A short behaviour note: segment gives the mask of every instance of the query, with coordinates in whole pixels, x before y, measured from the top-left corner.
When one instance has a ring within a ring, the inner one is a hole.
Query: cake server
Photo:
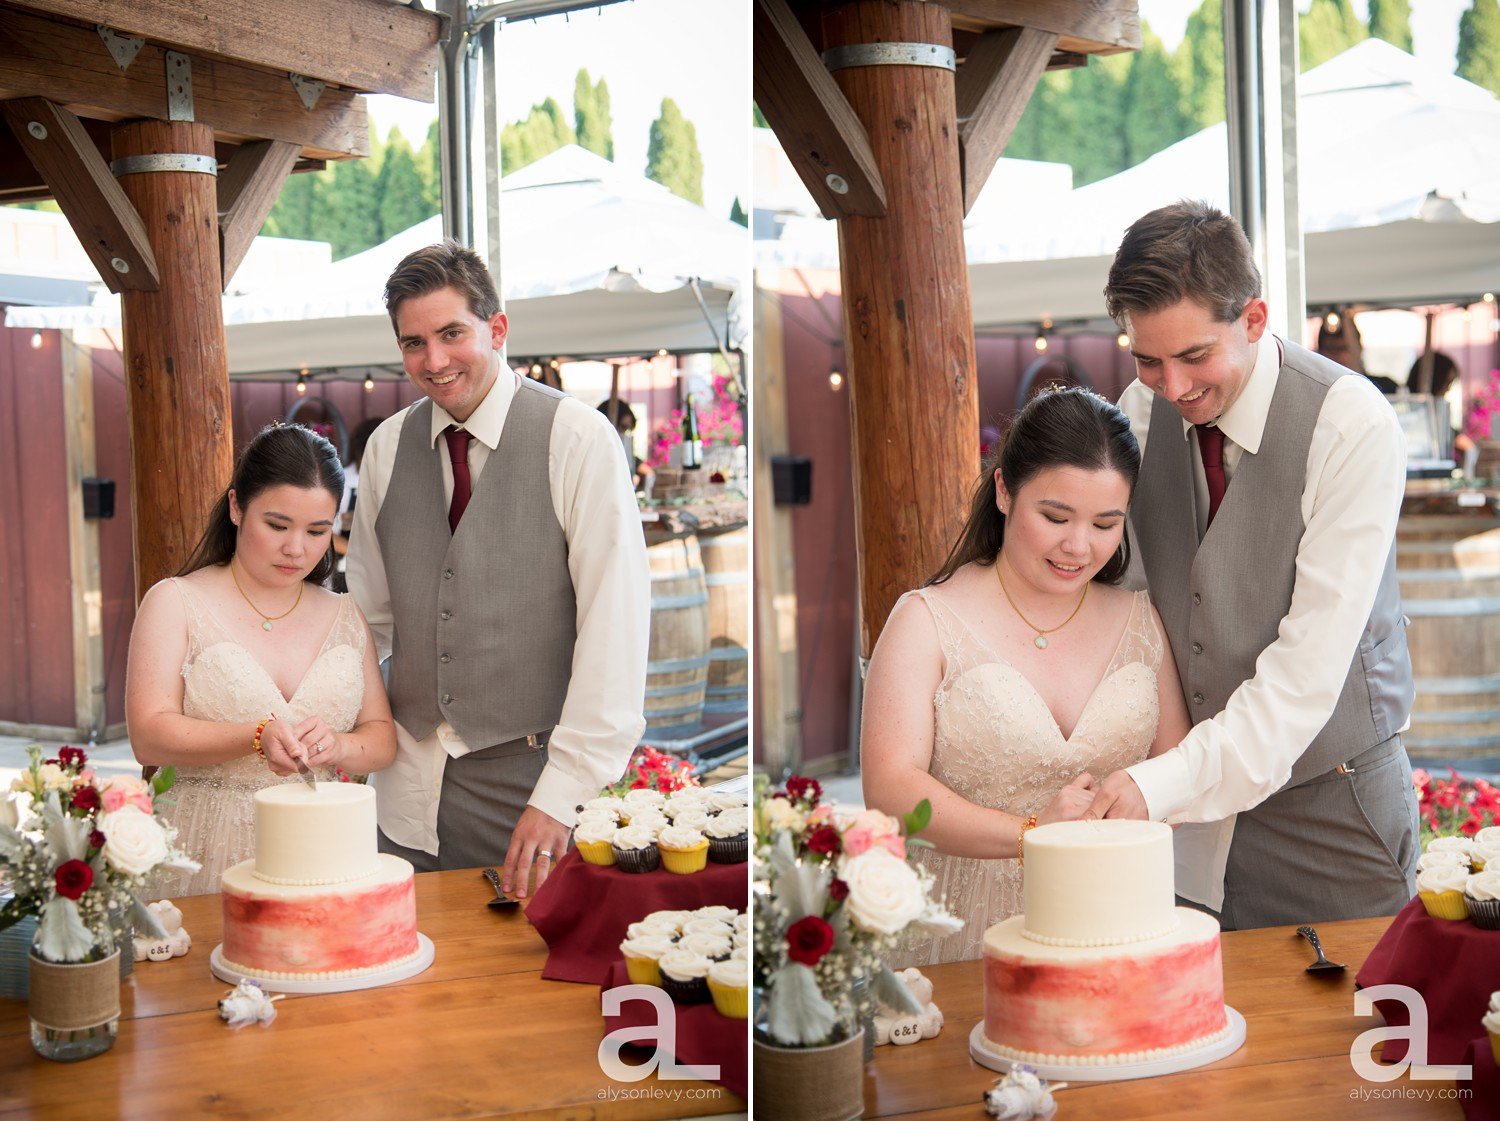
[[[487,905],[491,908],[498,909],[503,909],[519,905],[520,900],[508,898],[504,895],[499,874],[495,868],[487,868],[483,870],[484,877],[489,881],[496,894],[497,898],[489,901]]]
[[[309,769],[304,761],[300,759],[295,759],[300,775],[310,788],[316,790],[316,778],[313,772]]]
[[[1303,926],[1298,928],[1297,933],[1309,941],[1317,953],[1318,957],[1316,961],[1307,967],[1306,972],[1343,971],[1347,967],[1342,963],[1332,962],[1326,958],[1317,933],[1312,926]]]

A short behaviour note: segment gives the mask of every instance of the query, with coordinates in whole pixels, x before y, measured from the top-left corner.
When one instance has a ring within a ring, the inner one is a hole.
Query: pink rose
[[[153,803],[150,785],[138,777],[125,775],[113,777],[107,781],[101,789],[103,809],[106,813],[114,812],[128,805],[135,806],[147,814],[153,813]]]
[[[878,839],[878,843],[895,856],[904,860],[906,856],[905,838],[898,834],[889,834]]]
[[[868,851],[873,845],[875,840],[868,828],[856,827],[845,831],[842,836],[844,854],[849,857],[858,856]]]

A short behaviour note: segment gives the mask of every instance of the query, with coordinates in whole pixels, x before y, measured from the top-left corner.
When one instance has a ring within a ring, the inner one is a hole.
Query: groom
[[[385,298],[407,376],[425,398],[382,423],[366,445],[348,563],[348,583],[389,666],[389,688],[399,747],[394,765],[371,779],[377,788],[381,851],[406,857],[419,871],[503,864],[503,888],[525,894],[534,863],[538,885],[565,851],[576,808],[622,774],[642,731],[650,593],[644,540],[618,437],[605,417],[575,399],[516,375],[500,358],[508,327],[489,271],[475,252],[450,241],[417,250],[400,263],[386,284]]]
[[[1178,895],[1217,914],[1227,929],[1393,914],[1411,898],[1418,847],[1416,803],[1400,731],[1407,725],[1415,690],[1395,572],[1394,534],[1405,482],[1403,437],[1392,409],[1367,379],[1267,332],[1267,311],[1250,245],[1236,222],[1206,204],[1182,202],[1146,214],[1126,232],[1105,286],[1106,308],[1128,337],[1139,377],[1120,397],[1142,449],[1142,466],[1130,510],[1145,574],[1172,648],[1194,728],[1175,750],[1106,777],[1088,815],[1186,822],[1176,833]]]

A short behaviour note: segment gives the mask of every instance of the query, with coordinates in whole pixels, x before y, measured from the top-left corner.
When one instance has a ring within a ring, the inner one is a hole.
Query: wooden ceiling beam
[[[955,30],[995,30],[1007,27],[1028,27],[1057,34],[1061,51],[1079,54],[1109,54],[1140,49],[1142,43],[1137,0],[942,0],[943,5],[949,9]]]
[[[117,293],[127,289],[155,291],[159,288],[158,270],[144,224],[77,117],[42,97],[5,101],[0,110],[33,166],[39,171],[107,287]]]
[[[440,16],[390,0],[56,0],[8,0],[15,6],[109,28],[175,49],[286,73],[290,72],[366,92],[391,94],[430,103],[434,98]]]
[[[231,279],[265,221],[297,159],[297,145],[281,141],[261,141],[241,146],[217,180],[222,286],[227,290]]]
[[[825,66],[786,0],[754,0],[754,98],[824,217],[832,219],[854,216],[880,217],[886,213],[885,191],[864,126]]]
[[[168,118],[164,48],[148,43],[122,73],[95,30],[0,6],[0,100],[40,96],[66,106],[79,117],[109,120]],[[326,89],[311,110],[305,107],[285,74],[278,75],[246,65],[204,57],[192,58],[194,118],[214,129],[216,140],[238,142],[271,139],[298,144],[304,157],[325,161],[369,155],[368,120],[363,97],[348,90]]]
[[[1050,60],[1058,39],[1057,34],[1032,28],[1013,28],[985,33],[957,72],[955,91],[963,180],[964,214],[970,211],[1008,142]]]

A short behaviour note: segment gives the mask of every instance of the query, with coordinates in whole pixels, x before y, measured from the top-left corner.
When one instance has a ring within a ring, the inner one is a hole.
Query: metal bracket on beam
[[[165,51],[167,86],[168,120],[174,122],[194,122],[194,112],[191,59],[187,54],[173,51]]]
[[[325,82],[313,79],[294,73],[288,74],[290,81],[307,110],[312,110],[327,87]]]
[[[824,51],[821,57],[826,68],[831,71],[849,68],[887,65],[932,67],[952,72],[956,70],[956,55],[954,49],[935,44],[882,42],[877,43],[844,45]]]
[[[105,25],[96,25],[97,32],[121,71],[127,70],[145,43],[144,38],[124,35]]]
[[[187,172],[218,176],[217,162],[214,156],[198,154],[151,154],[117,158],[109,164],[110,171],[117,178],[125,175],[158,172]]]

